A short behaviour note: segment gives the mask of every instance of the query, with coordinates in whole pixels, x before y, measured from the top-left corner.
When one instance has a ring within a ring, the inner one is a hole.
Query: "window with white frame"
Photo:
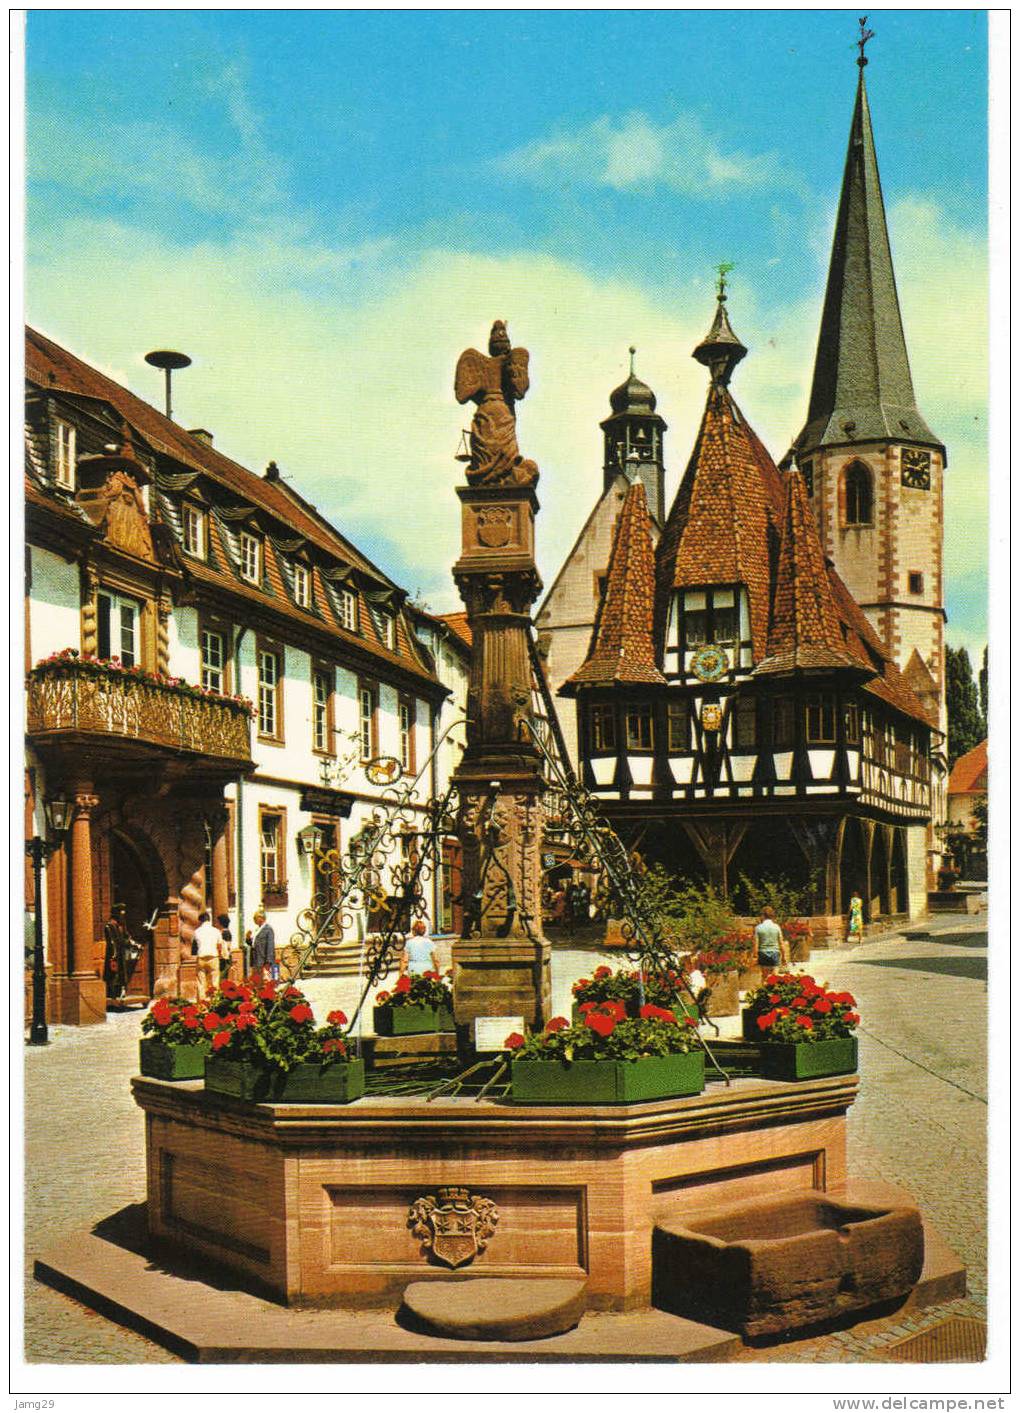
[[[359,739],[360,757],[362,761],[371,760],[375,754],[375,729],[376,695],[374,687],[367,684],[361,684],[358,691],[359,709]]]
[[[319,752],[330,752],[332,748],[331,713],[332,697],[332,670],[323,667],[314,669],[313,676],[313,748]]]
[[[74,425],[58,420],[56,424],[55,449],[56,456],[55,471],[55,479],[60,486],[73,490],[76,485],[76,430]]]
[[[405,771],[414,771],[414,703],[412,698],[406,697],[400,697],[398,704],[398,711],[400,763]]]
[[[667,707],[667,728],[668,750],[672,752],[687,752],[690,748],[691,724],[690,710],[686,699],[669,700]]]
[[[653,715],[651,706],[635,705],[627,708],[625,712],[626,744],[628,750],[647,751],[653,749]]]
[[[286,886],[284,866],[284,814],[262,810],[260,821],[260,878],[263,897],[282,894]]]
[[[590,710],[591,735],[593,751],[616,751],[616,731],[615,708],[610,704],[594,704]]]
[[[188,554],[204,559],[206,552],[206,534],[205,513],[197,506],[185,502],[182,507],[182,524],[184,549]]]
[[[262,576],[262,543],[258,536],[242,531],[240,535],[240,549],[241,575],[243,579],[254,584],[260,584]]]
[[[296,563],[293,567],[294,598],[297,605],[304,608],[308,608],[310,604],[310,575],[307,567]]]
[[[200,676],[201,684],[204,689],[221,693],[225,690],[226,644],[225,635],[221,632],[213,629],[203,628],[200,634]]]
[[[343,627],[352,632],[357,631],[357,600],[356,593],[349,589],[342,589],[339,596],[340,608],[340,622]]]
[[[139,629],[140,605],[135,601],[106,588],[100,588],[97,595],[97,656],[102,659],[118,659],[124,667],[133,667],[139,664],[140,654],[140,636]]]
[[[381,611],[377,619],[383,644],[387,649],[396,650],[396,621],[395,614],[389,611]]]
[[[279,652],[261,647],[258,651],[258,698],[259,736],[274,738],[279,738],[280,716],[279,707],[280,659]]]

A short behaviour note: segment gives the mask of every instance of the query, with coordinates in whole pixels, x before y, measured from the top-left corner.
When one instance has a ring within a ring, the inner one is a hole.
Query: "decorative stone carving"
[[[154,563],[155,556],[145,504],[137,482],[125,469],[112,469],[102,486],[94,491],[83,489],[79,494],[79,503],[96,525],[102,529],[107,542],[140,559]]]
[[[512,508],[498,505],[481,508],[477,513],[476,526],[477,535],[481,544],[489,548],[504,548],[514,539],[515,521],[516,517]]]
[[[472,1196],[466,1187],[439,1187],[436,1196],[427,1195],[416,1200],[410,1207],[407,1221],[413,1235],[422,1242],[423,1251],[435,1260],[453,1269],[467,1265],[484,1250],[495,1232],[499,1219],[497,1207],[491,1200],[477,1195]]]
[[[470,438],[471,459],[466,473],[469,483],[484,485],[532,485],[538,478],[537,464],[521,457],[517,443],[514,404],[525,396],[529,386],[527,349],[512,348],[505,324],[496,320],[491,329],[488,357],[472,347],[461,354],[455,373],[455,394],[459,403],[474,401],[477,407],[472,423]]]

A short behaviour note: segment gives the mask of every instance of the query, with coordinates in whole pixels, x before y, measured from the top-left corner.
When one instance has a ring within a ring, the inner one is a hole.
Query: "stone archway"
[[[127,987],[127,996],[148,998],[153,994],[156,976],[156,926],[160,913],[165,907],[168,890],[165,870],[158,852],[143,832],[112,828],[109,840],[110,893],[112,906],[122,905],[128,936],[143,947],[130,972]]]
[[[857,817],[851,817],[847,820],[843,833],[839,870],[842,913],[847,914],[853,893],[857,892],[863,900],[865,920],[869,917],[868,855],[867,842],[862,823]]]
[[[891,883],[890,891],[891,895],[890,901],[891,911],[896,914],[905,914],[909,912],[909,897],[906,840],[906,830],[902,827],[892,827],[890,832],[892,836],[892,847],[890,877]]]
[[[880,825],[874,827],[873,837],[869,863],[869,890],[867,895],[869,904],[869,920],[874,920],[889,913],[889,867],[890,859],[888,835],[888,826]]]

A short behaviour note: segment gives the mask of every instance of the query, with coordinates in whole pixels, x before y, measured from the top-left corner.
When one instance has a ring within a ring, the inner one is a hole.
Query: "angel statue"
[[[514,404],[525,396],[529,386],[527,349],[512,348],[505,323],[496,320],[490,333],[488,357],[473,348],[464,351],[459,358],[455,375],[455,396],[460,404],[473,400],[477,405],[470,432],[470,462],[466,471],[468,483],[478,485],[531,485],[539,478],[536,462],[522,458],[517,443]]]

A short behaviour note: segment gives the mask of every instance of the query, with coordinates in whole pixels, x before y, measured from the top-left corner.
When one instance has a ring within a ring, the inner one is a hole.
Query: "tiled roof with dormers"
[[[726,388],[712,385],[693,452],[660,540],[657,557],[657,629],[661,641],[669,599],[674,589],[743,583],[748,593],[753,657],[757,663],[767,654],[773,543],[778,540],[778,515],[758,461],[763,448],[749,436],[744,417]]]
[[[948,795],[988,792],[988,745],[987,738],[955,761],[949,776],[947,790]]]
[[[859,672],[864,664],[847,647],[826,569],[823,553],[800,472],[794,469],[787,475],[786,498],[768,638],[768,656],[755,668],[755,675],[781,674],[804,670],[851,668]]]
[[[826,565],[830,585],[848,646],[875,674],[862,688],[899,711],[930,726],[938,727],[937,717],[910,687],[903,674],[889,655],[864,612],[856,602],[829,560]]]
[[[651,523],[644,484],[636,479],[629,487],[617,521],[603,593],[586,660],[560,690],[565,694],[578,685],[595,686],[618,683],[659,685],[666,682],[656,664],[653,630],[655,591],[655,566]]]
[[[207,513],[207,552],[203,558],[181,552],[180,563],[194,586],[211,595],[226,592],[249,608],[265,612],[348,645],[359,662],[383,674],[388,666],[419,679],[424,689],[442,690],[416,639],[402,624],[404,592],[293,489],[285,486],[274,466],[268,476],[256,475],[180,427],[134,394],[31,328],[26,331],[26,373],[32,397],[55,395],[66,403],[86,398],[106,409],[102,416],[114,426],[128,424],[141,460],[156,465],[151,504],[152,512],[182,549],[181,497],[193,498]],[[257,585],[242,578],[239,537],[244,528],[259,536],[262,546],[262,579]],[[365,599],[376,596],[388,599],[397,613],[395,647],[385,646]],[[356,591],[359,619],[356,632],[344,628],[335,585],[347,577]],[[292,556],[296,555],[312,570],[310,604],[303,608],[294,601]],[[75,499],[52,492],[51,498],[71,514]],[[35,479],[34,457],[29,452],[26,479]]]

